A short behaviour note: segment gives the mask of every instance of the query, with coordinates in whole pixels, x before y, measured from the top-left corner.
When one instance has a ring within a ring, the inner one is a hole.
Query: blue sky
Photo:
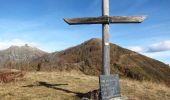
[[[71,26],[67,25],[63,20],[63,18],[71,17],[80,17],[101,16],[101,0],[0,0],[0,50],[7,48],[11,45],[18,45],[20,46],[26,43],[32,46],[34,46],[46,51],[50,52],[62,50],[71,46],[74,46],[92,38],[101,38],[101,25],[91,25]],[[120,16],[146,15],[149,17],[141,24],[115,24],[111,25],[110,32],[110,41],[123,47],[128,48],[146,55],[150,57],[155,58],[164,62],[170,64],[170,12],[170,0],[110,0],[110,15],[115,16],[122,15]]]

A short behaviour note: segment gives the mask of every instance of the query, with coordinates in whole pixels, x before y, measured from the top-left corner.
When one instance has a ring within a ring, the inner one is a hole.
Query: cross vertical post
[[[102,24],[102,74],[105,75],[110,75],[110,51],[109,36],[109,23],[106,23]],[[102,0],[102,15],[105,16],[109,16],[109,0]]]

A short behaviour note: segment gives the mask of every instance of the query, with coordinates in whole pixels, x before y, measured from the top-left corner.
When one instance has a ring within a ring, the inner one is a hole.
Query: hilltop
[[[67,49],[59,52],[55,52],[51,54],[45,55],[33,61],[31,67],[33,69],[37,69],[35,68],[40,67],[42,72],[43,71],[55,71],[53,70],[60,71],[68,71],[75,70],[80,71],[87,75],[99,75],[101,71],[102,60],[101,49],[101,40],[99,39],[93,38],[79,45]],[[121,47],[115,44],[111,44],[110,51],[111,51],[110,55],[111,59],[111,72],[112,74],[117,73],[122,77],[127,77],[132,79],[143,80],[150,80],[150,81],[168,83],[170,82],[170,68],[165,64],[164,63],[145,56],[138,53]]]

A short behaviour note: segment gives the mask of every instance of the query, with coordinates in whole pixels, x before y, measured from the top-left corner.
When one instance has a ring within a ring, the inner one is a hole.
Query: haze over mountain
[[[1,65],[4,65],[4,67],[9,68],[13,68],[32,71],[69,71],[74,70],[83,72],[84,74],[91,75],[99,75],[101,71],[102,60],[101,49],[101,40],[99,39],[93,38],[77,46],[69,48],[65,50],[59,52],[49,53],[44,52],[36,48],[28,47],[30,46],[17,47],[13,46],[6,50],[0,52],[0,61]],[[165,64],[161,62],[148,57],[142,55],[133,51],[123,48],[115,44],[111,44],[110,51],[111,51],[110,55],[111,59],[111,73],[119,73],[121,77],[126,77],[139,80],[151,80],[156,82],[160,82],[169,83],[170,81],[170,69],[167,64]],[[19,64],[20,66],[17,65]]]

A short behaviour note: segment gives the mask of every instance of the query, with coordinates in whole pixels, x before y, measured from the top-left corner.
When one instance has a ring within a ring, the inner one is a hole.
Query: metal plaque
[[[100,84],[101,98],[103,100],[108,100],[115,97],[120,97],[121,96],[120,91],[119,78],[118,74],[114,74],[116,75],[100,75]]]

